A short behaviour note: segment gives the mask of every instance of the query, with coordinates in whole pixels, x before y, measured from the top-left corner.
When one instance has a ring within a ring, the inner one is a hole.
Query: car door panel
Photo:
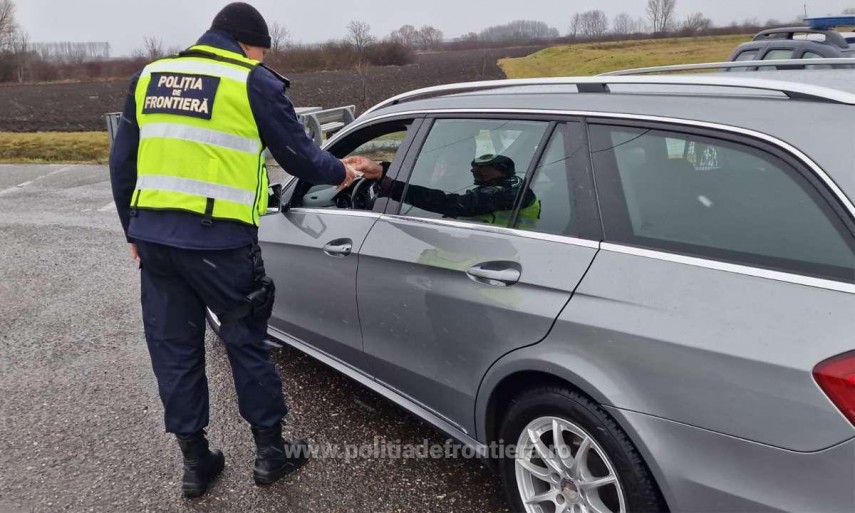
[[[283,195],[291,198],[283,214],[265,217],[259,233],[268,273],[277,283],[277,298],[269,325],[355,368],[365,370],[364,357],[355,286],[359,251],[370,229],[379,217],[384,205],[375,205],[375,211],[355,210],[351,208],[336,208],[334,198],[338,192],[295,180]],[[331,143],[331,154],[341,157],[351,154],[395,154],[389,174],[395,176],[421,124],[421,119],[401,118],[372,123],[340,133]]]
[[[383,216],[370,232],[360,254],[360,267],[357,287],[365,344],[372,374],[379,380],[426,406],[441,409],[441,413],[467,430],[472,430],[474,400],[482,377],[493,363],[504,354],[520,347],[537,343],[545,337],[587,269],[597,251],[595,243],[583,241],[572,243],[545,240],[526,235],[511,236],[508,230],[490,231],[459,223],[410,219],[396,216]],[[520,272],[518,281],[511,285],[487,285],[468,276],[479,264],[496,263],[502,272],[515,263]]]
[[[596,238],[599,233],[584,136],[579,123],[553,123],[533,142],[521,139],[524,130],[538,130],[538,126],[497,117],[493,119],[453,118],[446,124],[439,120],[432,126],[426,123],[418,157],[410,155],[410,175],[424,171],[418,160],[438,146],[440,151],[461,141],[468,122],[474,127],[498,127],[488,133],[480,128],[477,151],[493,151],[513,158],[525,177],[524,187],[542,205],[540,216],[523,218],[521,209],[512,224],[526,229],[511,229],[497,225],[438,217],[430,213],[409,214],[413,209],[404,197],[400,204],[409,215],[384,215],[370,231],[361,253],[357,288],[366,352],[372,373],[378,380],[449,420],[466,432],[474,432],[474,403],[481,380],[491,365],[512,350],[538,343],[548,334],[557,315],[564,308],[597,251],[598,243],[577,236]],[[455,131],[454,137],[439,137],[432,139],[433,131],[439,124]],[[447,171],[441,181],[455,183]],[[518,193],[518,204],[530,194]],[[428,177],[437,177],[428,165]]]
[[[271,326],[287,333],[335,357],[357,366],[362,359],[362,343],[354,285],[356,277],[358,251],[379,213],[312,209],[293,209],[272,219],[265,219],[259,234],[267,271],[277,284],[277,297],[270,322]]]

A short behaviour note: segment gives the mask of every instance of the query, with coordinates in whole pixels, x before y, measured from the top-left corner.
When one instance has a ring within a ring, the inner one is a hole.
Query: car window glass
[[[332,151],[335,155],[341,158],[357,155],[364,156],[378,162],[392,162],[406,137],[408,126],[396,123],[391,125],[376,127],[369,127],[348,136],[343,140],[336,144]],[[350,195],[352,188],[340,192],[335,185],[304,185],[298,189],[303,193],[298,206],[309,208],[352,208]]]
[[[605,188],[603,214],[607,238],[614,241],[802,273],[852,280],[855,276],[855,255],[851,246],[852,237],[816,190],[791,166],[781,159],[744,145],[704,137],[654,130],[593,125],[591,132],[593,153],[598,185]]]
[[[739,62],[744,61],[751,61],[756,59],[758,52],[757,50],[748,50],[750,51],[745,51],[739,54],[734,60]]]
[[[735,62],[748,61],[756,60],[758,56],[758,50],[754,49],[755,50],[748,50],[744,51],[738,55],[734,60]],[[734,72],[740,72],[747,71],[750,69],[747,67],[737,67],[733,68],[730,68],[729,71]]]
[[[404,140],[407,134],[407,130],[400,130],[384,134],[362,144],[351,152],[346,156],[364,156],[378,162],[391,162]]]
[[[575,188],[570,167],[577,164],[576,154],[586,149],[582,138],[569,138],[569,132],[581,129],[577,122],[566,125],[562,124],[557,127],[535,172],[530,188],[533,193],[530,202],[521,204],[516,228],[526,230],[557,235],[578,236],[579,232],[578,221],[576,214]]]
[[[821,59],[825,57],[817,53],[809,51],[806,51],[801,58],[806,59]],[[832,65],[806,65],[805,68],[808,69],[832,69]]]
[[[779,60],[792,59],[794,54],[794,49],[773,49],[766,53],[762,60]]]
[[[793,49],[774,49],[770,50],[764,55],[762,60],[780,60],[793,59],[795,53]],[[775,66],[763,66],[758,68],[759,71],[773,71],[778,68]]]
[[[391,188],[390,195],[402,204],[401,215],[428,218],[445,218],[507,226],[512,216],[516,197],[522,193],[524,179],[549,123],[511,120],[451,120],[443,119],[435,122],[419,154],[405,191],[401,184]]]

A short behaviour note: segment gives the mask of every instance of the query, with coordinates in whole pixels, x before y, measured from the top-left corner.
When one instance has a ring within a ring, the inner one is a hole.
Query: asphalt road
[[[163,432],[162,411],[145,346],[140,316],[138,271],[129,257],[111,199],[107,169],[103,166],[0,166],[0,441],[0,512],[59,511],[179,511],[490,512],[506,509],[496,477],[477,462],[460,459],[314,459],[302,472],[262,490],[250,479],[254,450],[249,429],[238,413],[230,371],[221,342],[209,333],[207,341],[212,417],[209,435],[214,445],[223,449],[227,459],[225,472],[205,498],[191,501],[180,498],[180,455],[173,438]],[[311,443],[371,445],[378,439],[414,444],[446,442],[441,433],[378,396],[303,354],[287,348],[274,352],[291,410],[285,435],[309,438]]]

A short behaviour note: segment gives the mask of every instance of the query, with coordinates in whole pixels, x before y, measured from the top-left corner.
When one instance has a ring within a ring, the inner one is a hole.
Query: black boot
[[[222,471],[224,467],[224,454],[218,450],[210,451],[204,430],[192,435],[176,435],[184,458],[183,496],[189,498],[202,496],[207,490],[208,486]]]
[[[281,423],[271,428],[260,428],[253,426],[252,431],[257,449],[257,456],[254,469],[254,480],[257,485],[268,485],[287,475],[296,471],[307,463],[309,455],[309,448],[306,440],[299,440],[292,442],[283,440]]]

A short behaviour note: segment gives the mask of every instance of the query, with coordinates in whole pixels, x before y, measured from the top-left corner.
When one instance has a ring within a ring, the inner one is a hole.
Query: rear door
[[[465,432],[472,432],[474,399],[482,376],[495,361],[510,351],[542,341],[597,253],[599,232],[596,218],[586,154],[586,143],[580,124],[505,118],[436,119],[414,160],[406,193],[391,204],[393,215],[384,215],[371,230],[361,251],[357,290],[366,351],[372,374],[380,381],[445,418]],[[518,217],[504,222],[500,211],[492,224],[436,209],[432,211],[414,204],[417,186],[446,196],[474,191],[472,161],[487,154],[505,156],[514,162],[518,179],[525,182],[516,198]]]
[[[339,192],[335,186],[318,186],[298,181],[292,194],[291,208],[282,214],[265,217],[259,233],[267,272],[277,283],[277,298],[270,323],[272,327],[352,366],[362,368],[362,341],[357,308],[355,287],[358,254],[367,234],[379,217],[383,205],[375,205],[376,210],[366,210],[350,203],[350,190]],[[380,160],[400,162],[417,130],[420,120],[402,119],[367,126],[342,138],[330,150],[336,157],[359,154]],[[394,175],[400,166],[394,163],[389,172]]]

